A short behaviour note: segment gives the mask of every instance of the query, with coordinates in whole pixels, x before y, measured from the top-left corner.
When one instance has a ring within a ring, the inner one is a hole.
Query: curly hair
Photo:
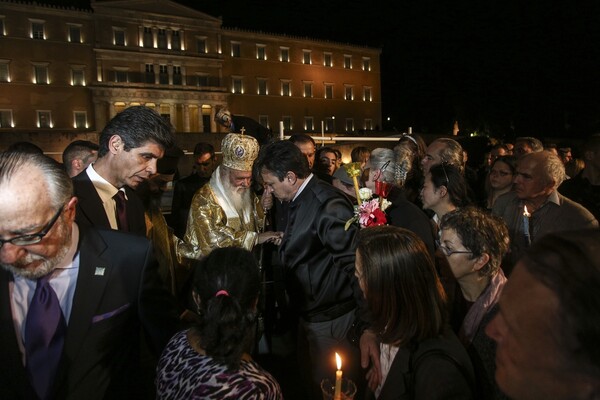
[[[459,208],[444,215],[440,224],[440,229],[443,230],[451,229],[455,231],[465,248],[472,252],[471,259],[475,259],[486,253],[489,257],[489,261],[479,271],[479,275],[484,276],[492,277],[497,273],[501,266],[502,260],[509,250],[509,240],[508,228],[502,218],[490,214],[476,207]]]

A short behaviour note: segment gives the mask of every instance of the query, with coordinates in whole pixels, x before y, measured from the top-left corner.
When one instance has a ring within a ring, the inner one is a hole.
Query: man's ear
[[[109,152],[115,154],[122,150],[124,150],[124,144],[120,136],[118,135],[114,135],[109,138],[108,145]]]
[[[294,184],[295,184],[298,178],[296,174],[292,171],[288,171],[284,179],[288,181],[289,183]]]

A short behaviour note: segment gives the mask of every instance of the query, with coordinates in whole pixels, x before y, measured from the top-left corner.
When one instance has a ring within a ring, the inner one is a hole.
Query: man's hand
[[[262,195],[261,200],[261,204],[264,210],[266,211],[270,210],[273,206],[273,197],[272,193],[268,190],[265,190]]]
[[[281,241],[283,236],[283,232],[279,232],[267,231],[269,232],[264,232],[259,234],[258,237],[257,244],[261,244],[270,242],[275,244],[277,246],[281,244]]]
[[[379,343],[376,334],[368,329],[363,332],[360,338],[361,361],[361,365],[364,370],[371,365],[366,375],[367,382],[370,389],[375,391],[377,387],[382,381],[382,377],[380,361]]]

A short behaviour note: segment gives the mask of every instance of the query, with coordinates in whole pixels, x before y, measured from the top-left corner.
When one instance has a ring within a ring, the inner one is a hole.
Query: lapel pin
[[[95,275],[98,276],[104,276],[105,271],[105,267],[96,267],[95,270]]]

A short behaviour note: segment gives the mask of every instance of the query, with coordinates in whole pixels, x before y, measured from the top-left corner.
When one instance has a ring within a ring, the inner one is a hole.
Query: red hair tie
[[[215,297],[222,296],[220,295],[228,296],[229,298],[229,293],[225,290],[218,290],[220,291],[216,292]]]

